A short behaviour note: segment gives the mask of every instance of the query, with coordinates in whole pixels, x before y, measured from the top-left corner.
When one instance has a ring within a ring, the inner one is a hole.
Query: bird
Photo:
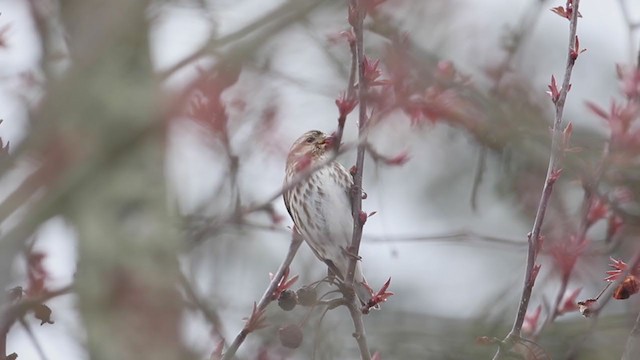
[[[337,161],[332,160],[335,138],[317,130],[311,130],[299,137],[292,145],[287,157],[283,197],[286,208],[295,226],[317,258],[328,266],[330,274],[341,281],[346,280],[349,264],[354,255],[348,252],[352,240],[353,228],[351,193],[353,178],[349,171]],[[372,294],[363,274],[359,259],[356,264],[354,279],[354,289],[356,295],[362,306],[367,304]],[[307,177],[300,179],[300,175],[319,166],[322,166]]]

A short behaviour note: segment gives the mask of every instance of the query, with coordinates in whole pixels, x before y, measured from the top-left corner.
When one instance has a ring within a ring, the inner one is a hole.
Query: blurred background
[[[19,359],[59,359],[208,358],[222,339],[228,345],[239,331],[289,248],[291,223],[281,198],[267,202],[281,190],[286,156],[291,143],[307,130],[335,131],[338,115],[335,101],[347,88],[352,56],[343,32],[349,30],[346,1],[318,0],[220,0],[108,1],[3,0],[0,4],[0,177],[0,287],[9,290],[20,286],[23,300],[61,289],[63,294],[47,301],[54,324],[43,324],[30,313],[12,326],[6,335],[6,354],[16,353]],[[387,85],[372,90],[373,115],[368,140],[380,157],[368,156],[364,167],[365,212],[378,212],[365,223],[361,253],[368,281],[377,289],[390,277],[394,294],[381,310],[364,317],[370,347],[385,359],[490,359],[497,346],[478,344],[476,337],[505,337],[515,317],[525,270],[527,243],[547,166],[554,107],[545,92],[552,75],[561,80],[565,70],[569,21],[548,10],[566,2],[531,0],[386,0],[371,10],[365,22],[366,55],[379,61]],[[581,47],[588,49],[576,62],[564,117],[573,124],[573,136],[543,229],[545,239],[538,263],[542,263],[523,332],[553,359],[620,359],[640,307],[637,296],[609,302],[596,320],[583,318],[574,306],[558,313],[558,305],[595,297],[604,286],[610,257],[627,261],[638,251],[638,144],[635,136],[614,138],[607,117],[612,99],[628,106],[629,132],[634,131],[638,117],[638,57],[640,4],[632,0],[606,1],[582,0],[578,28]],[[249,336],[238,352],[239,359],[332,359],[358,359],[351,321],[342,307],[328,312],[321,322],[321,311],[299,306],[287,313],[273,303],[266,312],[269,326]],[[303,244],[290,269],[301,276],[294,289],[325,277],[326,269]],[[288,349],[279,344],[277,328],[288,323],[302,324],[304,339],[299,349]],[[605,210],[589,227],[584,246],[576,246],[574,239],[596,199]],[[356,111],[348,117],[343,142],[352,145],[357,139]],[[349,169],[355,162],[355,151],[348,151],[338,158]],[[408,162],[396,166],[383,159],[407,155]],[[585,103],[597,104],[606,114],[600,115]]]

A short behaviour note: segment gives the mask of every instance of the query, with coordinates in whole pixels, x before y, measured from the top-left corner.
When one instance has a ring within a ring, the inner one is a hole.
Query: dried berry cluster
[[[286,311],[290,311],[294,309],[298,305],[309,307],[315,305],[317,301],[317,291],[315,287],[303,287],[294,292],[293,290],[287,289],[281,293],[278,299],[278,304],[282,309]]]

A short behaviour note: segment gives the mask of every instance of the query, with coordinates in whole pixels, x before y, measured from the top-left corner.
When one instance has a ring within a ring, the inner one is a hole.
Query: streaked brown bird
[[[347,252],[352,240],[353,227],[352,208],[350,193],[353,183],[352,175],[337,161],[332,161],[303,180],[298,179],[300,174],[328,161],[333,149],[333,138],[316,129],[306,133],[296,140],[289,151],[286,166],[285,187],[300,181],[283,195],[285,205],[296,227],[316,256],[328,266],[331,273],[341,280],[346,278],[351,255]],[[363,305],[372,297],[361,269],[359,260],[355,268],[354,285],[356,294]]]

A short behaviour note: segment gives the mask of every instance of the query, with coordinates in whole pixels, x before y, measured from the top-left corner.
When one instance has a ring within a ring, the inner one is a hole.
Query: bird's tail
[[[356,268],[354,276],[354,289],[357,296],[362,306],[368,306],[369,302],[373,295],[371,288],[368,284],[365,279],[361,268],[361,264],[359,262],[356,264]],[[370,308],[377,310],[381,308],[377,303],[376,305]]]

